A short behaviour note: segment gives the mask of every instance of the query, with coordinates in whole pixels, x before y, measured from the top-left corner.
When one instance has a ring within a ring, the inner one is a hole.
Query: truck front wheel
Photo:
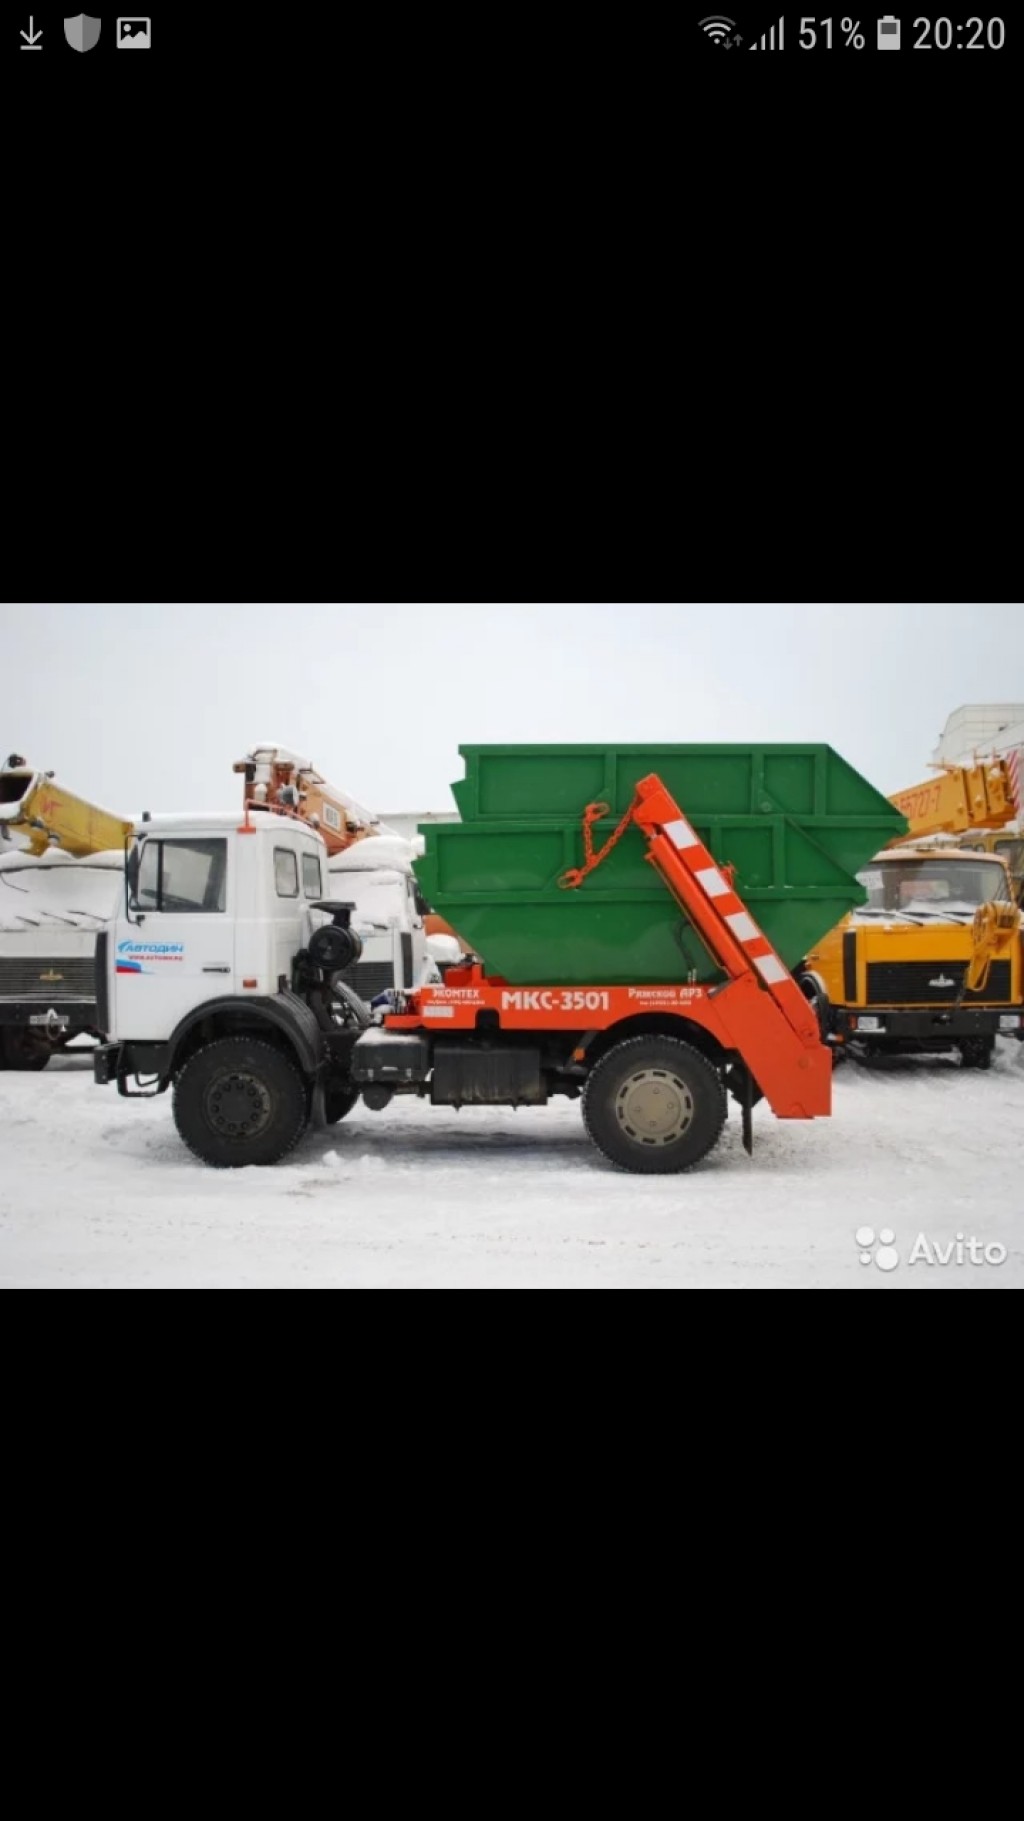
[[[718,1073],[696,1049],[681,1040],[665,1036],[639,1036],[617,1043],[595,1066],[586,1083],[583,1096],[583,1117],[589,1136],[608,1159],[623,1168],[638,1173],[672,1173],[688,1169],[706,1155],[719,1140],[727,1112],[726,1093]]]
[[[239,1036],[216,1040],[197,1051],[183,1066],[174,1086],[174,1118],[180,1136],[198,1158],[217,1168],[275,1164],[295,1146],[307,1125],[309,1115],[306,1085],[298,1068],[288,1055],[259,1038]]]

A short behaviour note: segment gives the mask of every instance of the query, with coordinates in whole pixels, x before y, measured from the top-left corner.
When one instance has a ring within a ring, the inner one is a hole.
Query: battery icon
[[[877,46],[879,50],[900,50],[900,20],[894,16],[888,15],[878,20],[877,27]]]

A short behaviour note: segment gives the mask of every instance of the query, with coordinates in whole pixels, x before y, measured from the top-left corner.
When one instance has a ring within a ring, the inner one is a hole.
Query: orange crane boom
[[[330,855],[341,853],[360,839],[380,832],[379,818],[325,780],[310,761],[280,746],[268,744],[256,747],[243,759],[235,763],[233,770],[245,777],[243,801],[246,808],[261,808],[296,816],[318,828]]]

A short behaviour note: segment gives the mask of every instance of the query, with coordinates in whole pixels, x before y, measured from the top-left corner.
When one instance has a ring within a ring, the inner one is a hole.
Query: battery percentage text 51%
[[[806,49],[813,49],[817,42],[819,30],[823,37],[826,49],[831,50],[833,46],[833,20],[829,18],[818,21],[812,18],[801,18],[800,29],[800,47]],[[840,21],[840,29],[843,35],[845,48],[863,49],[865,45],[865,37],[860,28],[860,22],[844,16]]]

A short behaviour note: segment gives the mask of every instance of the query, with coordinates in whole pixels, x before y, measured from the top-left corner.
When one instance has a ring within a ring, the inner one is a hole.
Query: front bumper
[[[889,1010],[885,1008],[873,1008],[869,1011],[838,1010],[833,1013],[833,1028],[836,1035],[844,1039],[869,1041],[876,1044],[888,1041],[925,1043],[940,1047],[968,1038],[1020,1034],[1021,1008],[1003,1006],[991,1008],[970,1007],[910,1010]],[[1016,1027],[1010,1028],[1010,1018],[1018,1020]]]
[[[100,1044],[93,1054],[94,1082],[99,1085],[116,1083],[120,1096],[128,1098],[150,1098],[167,1090],[171,1082],[168,1045],[133,1042]],[[131,1079],[137,1083],[135,1088],[128,1086]]]
[[[96,1028],[97,1008],[95,1002],[57,1000],[52,1002],[28,999],[22,1000],[9,998],[0,1000],[0,1026],[32,1027],[45,1030],[48,1035],[54,1036],[73,1031],[90,1031]]]

